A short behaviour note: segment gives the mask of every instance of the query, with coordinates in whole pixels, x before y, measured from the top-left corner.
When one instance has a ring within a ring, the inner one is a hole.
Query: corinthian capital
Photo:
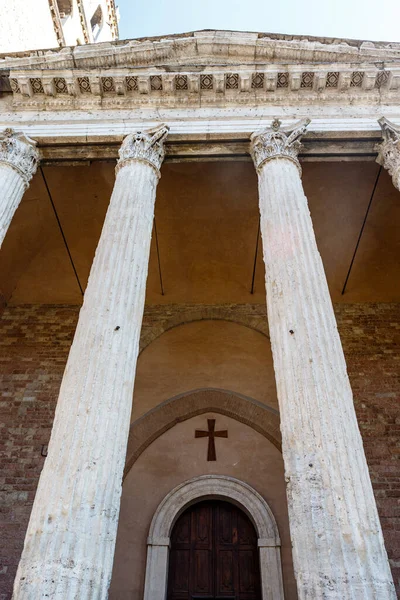
[[[270,127],[253,133],[251,137],[251,143],[250,150],[257,172],[269,160],[280,158],[285,158],[294,162],[301,173],[301,169],[298,157],[298,153],[302,145],[300,139],[305,132],[307,127],[311,119],[305,119],[292,126],[281,128],[281,122],[276,118]]]
[[[377,146],[378,152],[377,162],[386,169],[387,169],[392,178],[394,186],[400,191],[400,128],[396,126],[384,117],[378,120],[382,130],[383,142]]]
[[[8,128],[0,132],[0,163],[6,164],[17,171],[23,179],[27,187],[29,182],[36,171],[39,159],[39,154],[36,146],[36,142],[21,132],[14,131],[13,129]]]
[[[159,127],[145,132],[139,131],[129,135],[124,139],[119,152],[119,160],[117,166],[117,171],[131,161],[140,161],[145,162],[154,168],[159,176],[159,171],[165,155],[165,151],[163,143],[169,132],[169,128],[166,124]]]

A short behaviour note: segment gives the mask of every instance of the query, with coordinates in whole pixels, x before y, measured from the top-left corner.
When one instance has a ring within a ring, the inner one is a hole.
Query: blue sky
[[[400,0],[116,0],[120,13],[120,39],[162,35],[204,29],[220,29],[310,35],[384,41],[400,41]]]

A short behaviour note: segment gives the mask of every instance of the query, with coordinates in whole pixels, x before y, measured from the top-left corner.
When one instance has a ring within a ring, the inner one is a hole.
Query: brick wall
[[[48,441],[61,378],[76,325],[79,308],[68,306],[21,306],[6,308],[0,322],[0,600],[9,600],[38,479],[44,459],[41,455],[42,445]],[[362,305],[337,305],[336,312],[354,394],[356,407],[390,560],[400,597],[400,317],[400,304]],[[175,306],[153,307],[145,312],[142,340],[143,347],[153,338],[152,329],[158,335],[169,326],[196,318],[222,318],[225,310],[227,318],[265,329],[261,321],[265,307],[250,305],[224,307]]]
[[[353,391],[356,410],[382,526],[389,558],[399,598],[400,598],[400,304],[395,305],[341,305],[335,307],[338,325],[346,358],[349,375]]]
[[[54,411],[62,376],[76,324],[79,309],[75,307],[22,306],[5,309],[0,322],[0,541],[0,600],[7,600],[11,597],[12,583],[15,575],[39,475],[45,459],[41,455],[42,445],[49,440]]]

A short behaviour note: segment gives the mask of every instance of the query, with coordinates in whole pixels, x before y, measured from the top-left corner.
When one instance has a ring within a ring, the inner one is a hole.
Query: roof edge
[[[126,40],[119,40],[79,46],[58,48],[51,50],[36,50],[32,52],[10,53],[0,55],[0,68],[21,69],[28,69],[81,68],[131,66],[137,67],[185,64],[209,64],[290,63],[343,63],[400,61],[400,43],[392,42],[377,42],[329,38],[221,30],[200,30],[186,33]]]

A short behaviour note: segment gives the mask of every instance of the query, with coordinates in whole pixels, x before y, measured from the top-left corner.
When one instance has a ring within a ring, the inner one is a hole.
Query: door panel
[[[208,596],[212,596],[213,589],[212,584],[212,556],[210,551],[206,550],[195,550],[193,563],[194,567],[193,579],[191,588],[194,594]]]
[[[241,594],[247,594],[256,592],[256,584],[254,576],[255,569],[254,560],[254,553],[250,550],[240,550],[239,553],[239,590]]]
[[[215,599],[228,600],[261,600],[259,562],[256,532],[248,517],[237,507],[227,502],[217,501],[203,501],[187,509],[178,519],[172,531],[168,581],[168,600],[211,600]]]
[[[172,569],[172,573],[171,575],[174,581],[174,587],[176,592],[189,594],[189,576],[190,554],[190,549],[185,550],[179,549],[181,550],[176,550],[175,558]]]
[[[190,523],[191,515],[188,513],[184,513],[178,520],[174,528],[174,532],[173,543],[190,543]]]
[[[221,596],[225,594],[232,596],[235,594],[234,575],[235,568],[233,550],[220,550],[217,555],[217,568],[216,573],[217,577],[216,586],[216,595]]]

